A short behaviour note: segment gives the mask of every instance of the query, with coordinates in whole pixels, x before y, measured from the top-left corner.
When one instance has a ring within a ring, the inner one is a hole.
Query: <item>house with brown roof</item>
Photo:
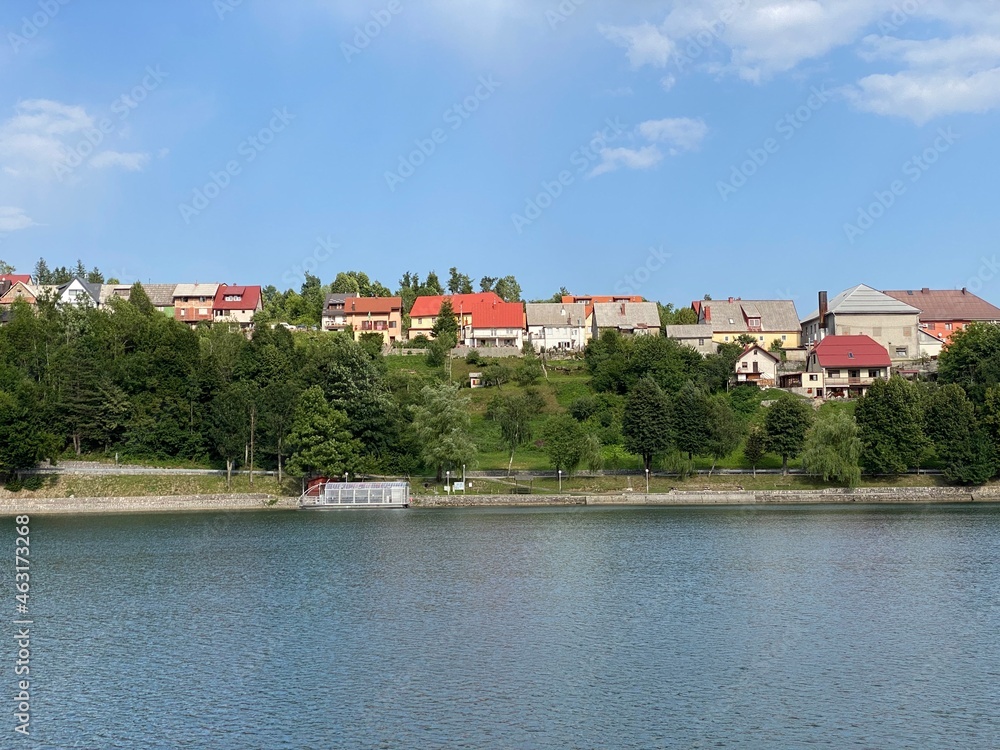
[[[31,305],[35,305],[39,296],[42,294],[42,290],[36,285],[21,281],[12,282],[0,282],[0,306],[7,307],[11,305],[15,300],[20,299]]]
[[[680,343],[694,349],[704,356],[717,353],[719,345],[714,340],[715,333],[711,325],[704,324],[695,325],[669,325],[664,328],[664,333],[666,337],[676,340]]]
[[[173,296],[177,284],[139,284],[156,310],[167,315],[172,318],[174,317]],[[101,288],[100,296],[101,306],[106,305],[112,298],[130,299],[131,285],[125,284],[104,284]]]
[[[262,290],[260,286],[219,285],[212,307],[213,313],[213,322],[238,325],[242,329],[252,329],[254,314],[263,309],[262,300]]]
[[[785,349],[798,348],[801,343],[801,327],[794,300],[744,300],[740,298],[729,297],[723,300],[705,300],[693,302],[692,308],[698,316],[699,325],[710,326],[713,332],[713,339],[717,344],[735,343],[740,336],[752,335],[761,346],[768,348],[777,339]]]
[[[919,326],[922,331],[936,339],[942,344],[947,344],[954,333],[975,322],[1000,323],[1000,309],[964,288],[960,290],[933,290],[925,287],[919,290],[894,290],[886,291],[882,293],[919,310]]]
[[[584,304],[585,310],[586,342],[592,338],[594,329],[593,322],[594,306],[598,304],[619,303],[640,303],[645,302],[644,297],[637,295],[563,295],[561,300],[562,304]]]

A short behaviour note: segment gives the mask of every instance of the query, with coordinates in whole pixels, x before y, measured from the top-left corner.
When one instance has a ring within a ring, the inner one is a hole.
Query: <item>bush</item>
[[[470,365],[478,366],[478,365],[482,364],[482,358],[480,354],[477,350],[474,349],[469,351],[465,358],[465,362]]]

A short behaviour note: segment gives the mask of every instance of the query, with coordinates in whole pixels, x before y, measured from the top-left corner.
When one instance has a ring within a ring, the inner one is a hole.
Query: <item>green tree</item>
[[[650,470],[656,457],[666,453],[673,443],[674,437],[671,419],[671,406],[668,398],[654,381],[648,377],[640,380],[626,398],[622,424],[625,450],[642,457],[645,469]]]
[[[579,464],[583,456],[584,444],[586,436],[579,422],[568,415],[562,414],[548,418],[541,433],[543,449],[555,470],[561,470],[568,475],[572,474]]]
[[[925,431],[937,454],[945,464],[944,474],[949,481],[962,484],[983,484],[993,476],[996,469],[995,450],[990,441],[988,432],[977,420],[973,405],[961,387],[955,384],[948,384],[937,390],[930,396],[925,415]]]
[[[469,275],[459,273],[457,267],[451,267],[449,271],[448,292],[453,295],[458,294],[471,294],[473,291],[472,281]]]
[[[743,424],[733,410],[728,397],[724,394],[719,394],[709,399],[707,411],[705,452],[713,459],[710,475],[718,462],[728,456],[739,447],[744,433]]]
[[[449,349],[453,348],[458,342],[459,324],[450,299],[444,299],[434,323],[432,329],[435,339],[441,340]]]
[[[356,470],[362,448],[361,443],[350,433],[348,416],[328,403],[322,388],[314,385],[303,392],[298,400],[287,441],[291,454],[287,467],[290,474],[305,477],[321,476],[336,477]]]
[[[824,481],[833,481],[848,487],[855,487],[860,481],[861,473],[859,464],[862,446],[856,421],[843,410],[836,410],[820,417],[809,431],[807,435],[802,457],[802,462],[805,470],[812,474],[822,476]]]
[[[22,471],[34,468],[44,459],[55,460],[58,451],[58,441],[48,428],[50,423],[39,399],[39,388],[24,379],[15,371],[5,369],[0,375],[0,474],[19,478]]]
[[[782,456],[782,475],[787,474],[788,460],[799,455],[804,447],[806,435],[812,421],[812,410],[805,402],[797,398],[781,398],[771,405],[766,412],[764,425],[767,437],[767,450]]]
[[[542,366],[538,358],[532,354],[524,357],[514,373],[514,380],[519,386],[528,387],[536,384],[541,378],[543,374]]]
[[[487,417],[495,422],[499,428],[502,442],[510,452],[510,457],[508,465],[508,477],[511,472],[516,449],[530,441],[532,436],[531,425],[531,420],[536,410],[530,399],[523,394],[509,394],[494,396],[488,404]]]
[[[507,302],[517,302],[521,300],[522,292],[521,287],[513,275],[508,275],[497,280],[492,290],[503,300]]]
[[[210,434],[216,449],[226,463],[227,481],[227,490],[231,490],[231,476],[236,462],[246,450],[250,440],[250,396],[244,383],[233,383],[218,393],[212,403]]]
[[[494,385],[500,388],[511,379],[513,372],[512,368],[505,359],[499,358],[494,358],[482,369],[482,379],[485,385]]]
[[[677,448],[688,455],[690,461],[694,455],[702,455],[707,449],[708,444],[709,398],[705,393],[689,382],[682,387],[673,400],[673,417]]]
[[[413,429],[417,443],[420,447],[421,457],[426,465],[435,469],[437,480],[441,480],[445,469],[453,469],[472,462],[477,450],[470,434],[469,401],[459,395],[458,385],[440,384],[433,386],[426,386],[422,389],[420,402],[411,407]]]
[[[743,450],[746,461],[750,463],[754,476],[756,476],[756,469],[761,460],[766,453],[766,431],[759,425],[755,424],[750,426],[748,431]]]
[[[982,405],[987,388],[1000,384],[1000,325],[985,323],[975,323],[959,331],[955,332],[939,357],[938,362],[938,381],[942,384],[956,384],[961,386],[973,403]]]
[[[927,445],[922,428],[922,414],[919,394],[913,384],[898,376],[894,376],[887,380],[876,380],[865,395],[858,400],[855,410],[855,415],[862,445],[861,464],[866,471],[877,474],[899,474],[917,465]]]

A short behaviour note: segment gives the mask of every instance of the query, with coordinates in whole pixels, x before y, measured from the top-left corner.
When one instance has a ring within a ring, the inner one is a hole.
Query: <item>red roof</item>
[[[401,312],[402,308],[402,299],[399,297],[347,297],[344,302],[344,312],[348,314],[353,313],[367,314],[367,313],[388,315],[394,312]]]
[[[835,335],[824,338],[814,349],[819,365],[824,368],[846,368],[887,367],[891,366],[891,360],[887,350],[881,345],[870,337],[863,335]]]
[[[933,290],[925,288],[920,290],[885,291],[884,294],[919,309],[921,321],[941,321],[945,322],[962,321],[1000,321],[1000,309],[965,289],[957,290]]]
[[[213,309],[218,310],[254,310],[258,308],[261,302],[261,286],[232,286],[220,285],[213,303]],[[226,301],[225,296],[241,296],[240,301]]]
[[[472,325],[473,329],[498,328],[508,328],[525,329],[525,315],[523,303],[517,302],[499,302],[488,304],[479,304],[472,309]]]
[[[493,292],[462,294],[447,296],[427,296],[417,297],[410,312],[410,317],[437,317],[444,300],[449,299],[456,314],[462,311],[469,312],[475,307],[483,304],[502,303],[501,298]]]
[[[640,303],[645,301],[643,296],[633,295],[563,295],[561,302],[564,304],[573,304],[582,303],[586,304],[585,313],[588,318],[592,314],[595,304],[600,304],[617,302]]]
[[[0,274],[0,282],[5,281],[9,281],[12,285],[19,282],[26,284],[31,284],[31,275],[7,274]]]

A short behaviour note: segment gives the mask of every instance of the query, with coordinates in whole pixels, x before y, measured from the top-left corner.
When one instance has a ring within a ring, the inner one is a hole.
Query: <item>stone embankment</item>
[[[838,489],[814,490],[746,491],[673,491],[661,494],[627,493],[616,495],[487,495],[421,496],[415,499],[414,507],[536,507],[559,506],[716,506],[835,504],[883,504],[1000,502],[1000,489],[956,488],[860,488],[852,490]]]
[[[46,498],[7,496],[0,498],[0,516],[20,514],[38,515],[44,514],[121,513],[154,512],[230,511],[274,509],[289,509],[297,507],[297,498],[275,498],[262,494],[220,494],[216,495],[181,496]]]

